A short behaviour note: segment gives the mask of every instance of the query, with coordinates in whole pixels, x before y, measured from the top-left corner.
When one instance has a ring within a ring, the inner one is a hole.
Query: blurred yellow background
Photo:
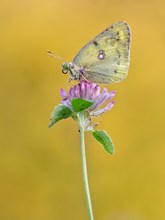
[[[79,134],[73,120],[69,119],[60,122],[49,130],[48,126],[51,110],[60,102],[59,88],[67,89],[68,76],[61,74],[61,61],[49,57],[45,50],[50,49],[70,62],[78,51],[90,40],[106,28],[117,21],[124,20],[130,24],[132,32],[131,63],[129,74],[126,80],[118,84],[108,85],[108,89],[117,91],[115,99],[116,103],[112,111],[102,116],[102,121],[98,128],[106,130],[112,138],[116,148],[114,156],[109,156],[92,137],[90,133],[86,135],[86,143],[89,178],[95,220],[165,220],[165,121],[164,117],[165,111],[164,97],[165,93],[165,2],[161,0],[140,1],[136,0],[115,1],[109,0],[53,0],[41,1],[1,0],[0,13],[0,71],[1,75],[0,86],[0,187],[0,220],[87,220],[87,212],[84,195],[81,172],[81,161],[79,143]]]

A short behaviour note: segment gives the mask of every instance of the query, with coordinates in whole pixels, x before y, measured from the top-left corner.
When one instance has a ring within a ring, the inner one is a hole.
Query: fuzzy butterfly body
[[[71,76],[69,80],[77,80],[79,81],[83,79],[92,83],[110,84],[121,81],[127,76],[130,62],[130,40],[131,34],[129,25],[125,21],[121,21],[114,24],[101,33],[92,40],[81,49],[71,63],[67,63],[65,62],[62,66],[62,72],[65,73],[69,72]]]

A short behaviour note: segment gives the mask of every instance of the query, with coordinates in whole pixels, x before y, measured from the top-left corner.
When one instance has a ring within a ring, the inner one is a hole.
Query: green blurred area
[[[50,129],[47,128],[51,112],[56,104],[60,102],[59,88],[68,89],[68,76],[61,74],[61,61],[51,58],[46,54],[46,50],[50,49],[70,62],[78,51],[91,39],[106,28],[117,21],[124,20],[130,24],[132,32],[131,63],[129,74],[126,80],[118,84],[108,86],[109,91],[114,89],[117,93],[115,99],[116,103],[112,111],[101,117],[99,129],[105,129],[111,136],[116,147],[115,155],[111,157],[105,153],[101,146],[91,137],[90,133],[86,135],[87,155],[89,177],[95,220],[165,220],[165,214],[164,210],[165,204],[165,121],[164,117],[165,109],[164,97],[165,77],[164,53],[165,49],[165,4],[164,0],[138,1],[86,0],[82,1],[68,0],[29,1],[21,0],[10,1],[2,0],[0,10],[0,98],[1,102],[0,115],[0,220],[83,220],[87,219],[87,214],[81,172],[81,161],[79,145],[79,135],[77,127],[71,119],[64,120]]]

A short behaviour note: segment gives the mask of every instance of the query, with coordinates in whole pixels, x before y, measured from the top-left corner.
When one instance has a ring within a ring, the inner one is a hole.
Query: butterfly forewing
[[[74,59],[73,63],[83,68],[84,72],[84,76],[88,81],[98,83],[103,83],[107,84],[122,81],[127,75],[129,66],[130,58],[130,30],[129,25],[125,22],[121,21],[116,23],[107,29],[97,36],[91,41],[82,48]]]

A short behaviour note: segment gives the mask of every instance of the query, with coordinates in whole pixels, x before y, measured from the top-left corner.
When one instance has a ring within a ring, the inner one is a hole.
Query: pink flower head
[[[112,108],[114,104],[114,101],[111,101],[114,96],[115,96],[115,92],[114,91],[110,92],[109,93],[105,87],[102,91],[102,93],[100,93],[100,88],[98,84],[94,83],[89,83],[84,80],[82,81],[69,90],[69,92],[66,92],[62,89],[60,89],[60,93],[62,98],[62,104],[65,105],[71,109],[72,109],[72,106],[71,101],[76,98],[80,98],[84,100],[93,101],[93,103],[86,111],[92,116],[97,116],[106,112]],[[108,104],[104,104],[108,102]],[[100,107],[104,105],[104,107]]]

